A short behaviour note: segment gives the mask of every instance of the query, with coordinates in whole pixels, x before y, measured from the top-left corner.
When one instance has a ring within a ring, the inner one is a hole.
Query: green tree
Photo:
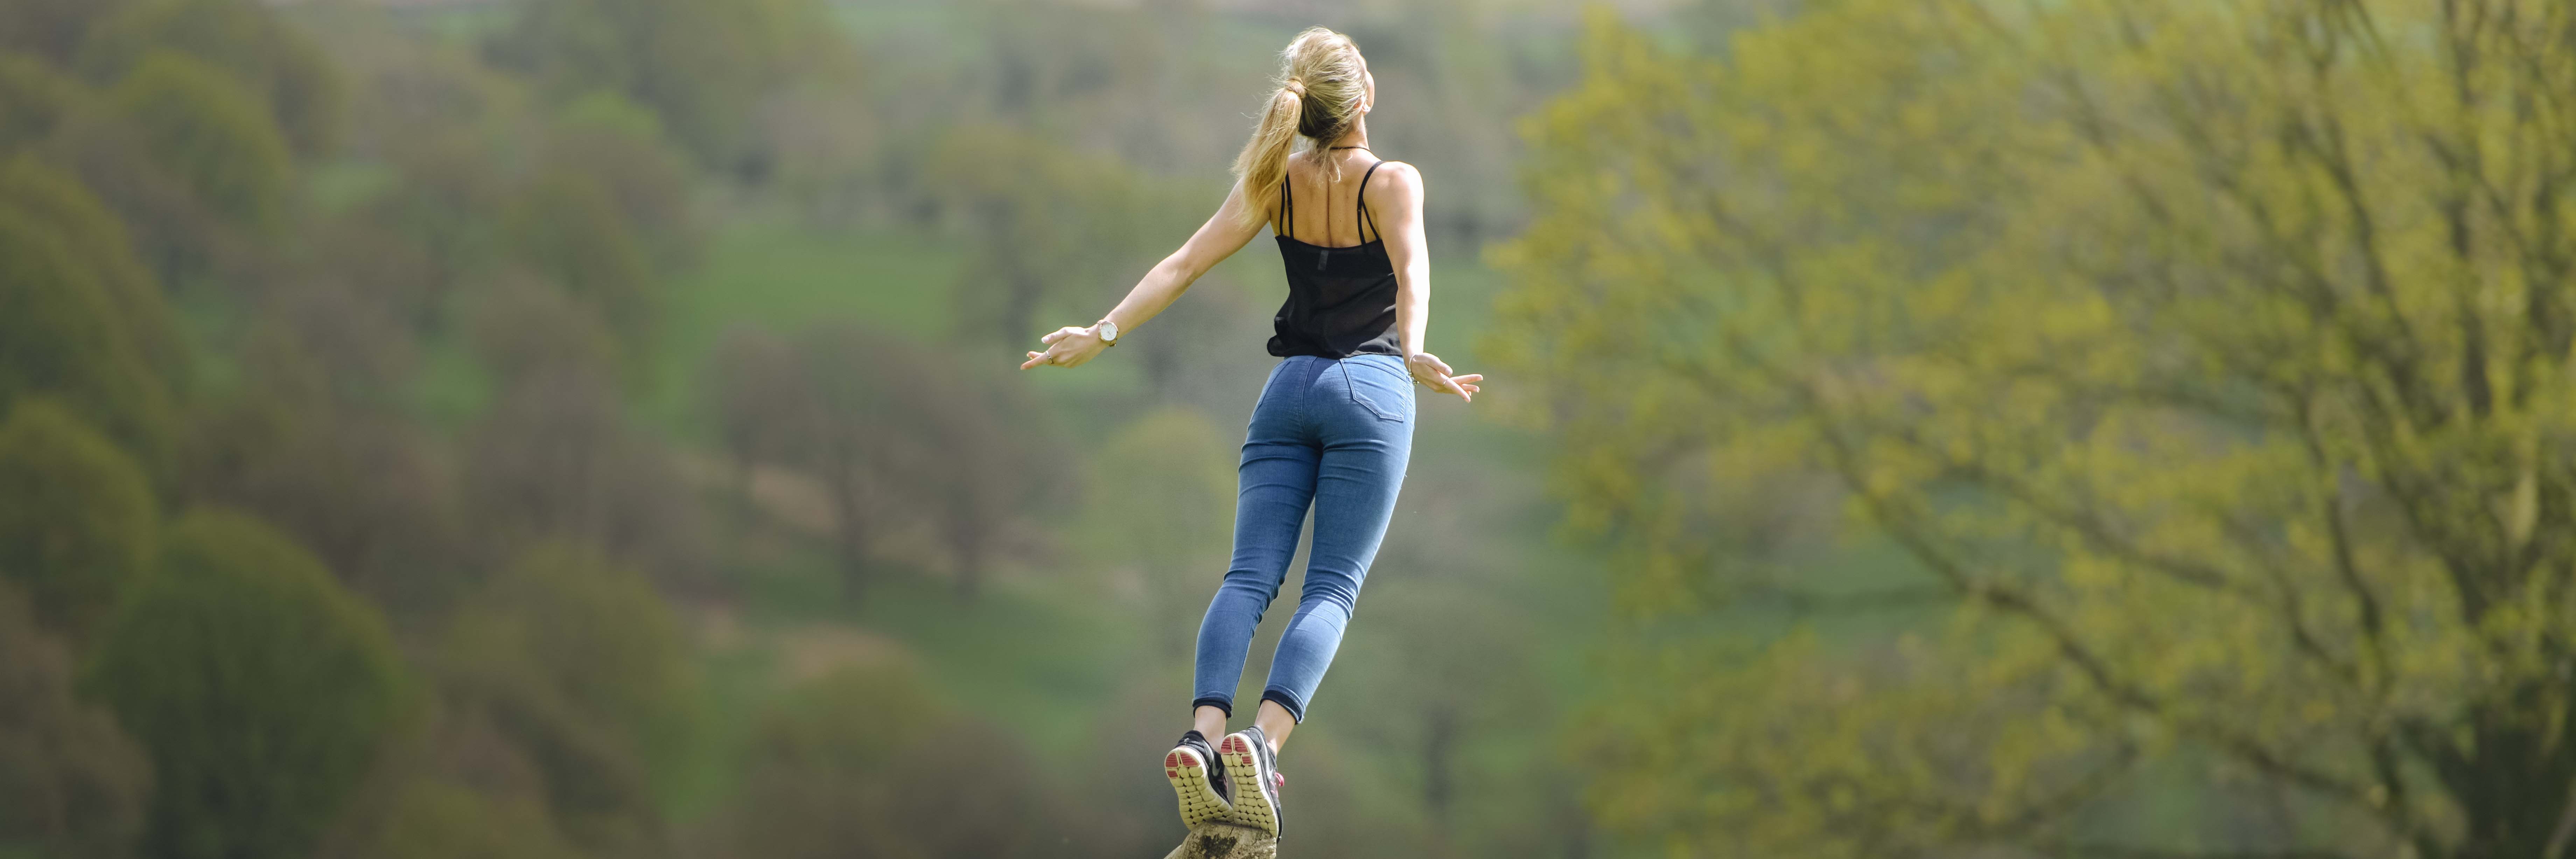
[[[954,566],[954,582],[961,597],[971,599],[979,593],[994,564],[1027,539],[1033,513],[1053,499],[1070,496],[1066,454],[1048,446],[1054,435],[1043,429],[1046,416],[1031,403],[1021,379],[996,368],[981,372],[960,362],[938,361],[923,365],[924,374],[913,381],[936,393],[921,398],[910,432],[928,456],[902,461],[904,492],[919,501]]]
[[[415,340],[381,283],[301,278],[268,285],[254,311],[258,321],[237,337],[226,356],[236,381],[206,399],[188,429],[186,484],[192,496],[255,514],[311,549],[353,589],[378,601],[397,616],[445,607],[466,588],[454,571],[467,563],[452,472],[442,457],[442,439],[419,424],[406,395],[415,378]]]
[[[563,116],[547,131],[542,169],[584,173],[601,183],[622,223],[642,237],[654,262],[663,268],[678,267],[693,261],[701,238],[690,208],[692,173],[680,154],[671,149],[661,120],[647,109],[614,93],[593,93],[566,106]]]
[[[466,433],[461,477],[469,527],[482,535],[477,542],[512,554],[546,540],[569,539],[601,547],[618,560],[641,565],[666,581],[698,569],[697,508],[681,484],[663,443],[630,425],[611,367],[620,345],[592,309],[539,278],[506,275],[474,289],[469,333],[485,366],[503,386],[486,414]]]
[[[40,628],[25,601],[14,589],[0,583],[0,854],[108,859],[128,855],[142,827],[144,808],[151,789],[150,766],[142,748],[121,731],[107,710],[74,697],[72,651]]]
[[[655,117],[614,95],[597,95],[570,106],[564,119],[551,128],[532,178],[520,189],[504,220],[514,256],[595,310],[629,348],[628,355],[642,355],[657,329],[661,275],[693,260],[699,238],[689,213],[688,176],[684,166],[663,144]]]
[[[123,588],[144,569],[152,555],[158,515],[148,479],[134,460],[55,402],[40,398],[21,398],[0,426],[0,574],[15,578],[24,589],[38,618],[57,631],[80,636],[115,602]]]
[[[27,54],[0,52],[0,152],[10,151],[47,137],[59,123],[88,96],[77,81],[55,70],[41,59]]]
[[[184,55],[225,72],[249,91],[299,155],[317,155],[327,150],[340,132],[342,85],[337,71],[321,47],[256,0],[145,0],[107,5],[124,7],[91,28],[80,52],[80,65],[93,80],[115,81],[163,51]]]
[[[793,434],[797,462],[824,484],[832,504],[836,547],[845,599],[858,600],[865,592],[879,539],[894,526],[922,512],[904,501],[906,465],[933,461],[918,426],[924,389],[918,382],[939,372],[921,347],[895,334],[855,324],[824,324],[799,333],[791,347],[804,388],[803,403],[780,402],[810,422]]]
[[[647,243],[621,216],[613,190],[595,177],[573,172],[552,172],[539,177],[524,192],[510,214],[506,229],[519,257],[595,310],[627,342],[637,342],[650,336],[655,319],[656,275]]]
[[[953,294],[959,306],[959,318],[972,332],[1006,345],[1032,343],[1048,329],[1038,328],[1040,311],[1060,309],[1070,313],[1102,312],[1126,284],[1117,280],[1144,271],[1144,219],[1161,210],[1147,207],[1142,177],[1114,159],[1072,151],[1046,136],[999,126],[972,126],[948,132],[927,165],[942,203],[956,214],[971,250]],[[1176,242],[1187,233],[1183,227],[1164,237]]]
[[[812,326],[787,346],[791,365],[754,369],[783,376],[763,384],[794,385],[795,396],[734,404],[764,411],[748,419],[780,422],[773,441],[791,452],[792,460],[822,483],[831,501],[846,598],[857,599],[864,592],[880,541],[890,532],[918,526],[946,554],[961,598],[976,596],[994,561],[1025,542],[1030,512],[1066,487],[1062,457],[1049,455],[1044,432],[1029,430],[1045,419],[1033,409],[1017,379],[968,369],[936,351],[892,333],[854,324],[836,323]]]
[[[49,182],[22,182],[33,174],[25,161],[0,172],[0,252],[0,404],[33,394],[49,394],[117,440],[154,472],[165,468],[172,458],[175,409],[166,380],[156,374],[146,346],[154,337],[137,329],[154,321],[149,303],[137,315],[126,315],[126,297],[142,303],[146,297],[115,292],[115,259],[92,256],[102,249],[92,236],[78,235],[79,220],[63,217],[82,208],[76,201],[39,199],[30,194],[64,188]]]
[[[259,95],[220,68],[182,54],[164,51],[147,54],[108,96],[144,154],[160,169],[183,184],[200,205],[232,222],[254,230],[275,226],[282,218],[295,175],[292,153],[278,127],[269,117]]]
[[[727,330],[711,355],[700,389],[704,394],[703,408],[713,416],[719,437],[733,462],[736,525],[746,524],[754,512],[753,489],[756,471],[761,465],[787,463],[801,441],[797,433],[814,424],[805,392],[807,385],[790,342],[768,330],[739,324]]]
[[[75,177],[33,157],[22,155],[0,165],[0,209],[14,210],[53,228],[73,257],[92,273],[141,356],[164,382],[174,388],[190,374],[189,354],[159,283],[136,253],[132,238],[115,214]]]
[[[759,106],[803,73],[832,64],[842,49],[825,6],[812,0],[569,0],[525,6],[511,26],[491,39],[487,51],[503,65],[526,72],[567,99],[605,90],[648,105],[661,115],[675,137],[705,164],[758,177],[769,160],[760,146],[744,137]]]
[[[20,0],[0,8],[0,50],[26,52],[40,56],[55,64],[68,64],[74,60],[89,31],[101,19],[125,7],[131,0]]]
[[[2022,850],[2048,855],[2557,856],[2576,833],[2576,702],[2561,674],[2576,652],[2576,412],[2571,401],[2576,135],[2563,94],[2576,91],[2576,8],[2554,3],[1931,3],[1825,2],[1730,41],[1723,57],[1675,53],[1602,15],[1590,30],[1585,81],[1531,120],[1533,224],[1498,257],[1518,278],[1495,349],[1544,387],[1529,412],[1554,426],[1573,524],[1608,541],[1620,563],[1624,690],[1584,733],[1602,820],[1640,842],[1735,855],[1870,856]],[[1811,611],[1898,603],[1936,606],[1934,616],[1844,641],[1819,621],[1767,642],[1729,621],[1761,606]],[[2174,789],[2213,797],[2180,822],[2148,815]],[[1850,513],[1849,530],[1801,525],[1800,513]]]
[[[1088,467],[1081,506],[1084,522],[1074,530],[1085,554],[1110,573],[1108,588],[1138,601],[1138,615],[1159,633],[1151,645],[1155,659],[1176,662],[1188,659],[1197,630],[1190,624],[1174,622],[1200,608],[1229,563],[1239,446],[1201,412],[1176,405],[1144,414],[1118,431],[1099,451],[1082,459]]]
[[[457,616],[447,631],[438,661],[450,721],[469,727],[483,724],[538,782],[530,792],[574,842],[606,855],[633,855],[658,849],[666,837],[653,793],[655,768],[684,743],[691,725],[686,704],[694,681],[679,620],[645,577],[577,544],[555,543],[535,547],[497,574]]]
[[[185,857],[293,856],[310,848],[378,757],[381,745],[405,705],[405,680],[388,630],[375,608],[345,592],[311,555],[256,519],[202,510],[183,517],[170,530],[157,568],[140,583],[107,626],[84,680],[86,690],[113,708],[120,723],[149,750],[156,781],[143,844],[150,854]]]
[[[1026,771],[1028,753],[996,726],[986,725],[943,699],[911,669],[888,666],[846,669],[801,687],[765,716],[752,743],[740,801],[730,817],[734,843],[744,854],[796,859],[848,856],[1021,856],[1047,828],[1030,822],[1047,818],[1048,796]]]
[[[379,838],[367,855],[397,859],[442,859],[467,855],[492,859],[577,859],[587,855],[566,840],[555,826],[541,802],[491,796],[467,786],[434,779],[424,779],[406,787],[396,799]]]

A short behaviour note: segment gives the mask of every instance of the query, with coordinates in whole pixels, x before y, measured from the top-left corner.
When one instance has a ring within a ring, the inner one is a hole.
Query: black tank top
[[[1268,342],[1268,353],[1274,356],[1310,355],[1338,359],[1357,354],[1402,355],[1396,314],[1397,280],[1381,236],[1356,246],[1322,247],[1293,239],[1293,201],[1287,179],[1283,175],[1277,240],[1284,262],[1289,295],[1274,319],[1275,334]],[[1360,183],[1358,211],[1371,234],[1377,233],[1364,199],[1365,186],[1383,160],[1372,164]]]

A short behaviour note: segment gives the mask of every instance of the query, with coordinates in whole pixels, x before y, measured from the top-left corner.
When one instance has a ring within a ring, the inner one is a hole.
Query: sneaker
[[[1259,727],[1250,727],[1225,737],[1217,749],[1233,784],[1232,821],[1238,824],[1258,828],[1275,837],[1279,834],[1279,793],[1284,784],[1284,777],[1276,771],[1275,754]]]
[[[1217,756],[1202,733],[1192,729],[1167,753],[1164,762],[1167,776],[1178,797],[1180,815],[1185,825],[1194,829],[1207,821],[1227,819],[1233,811],[1226,795],[1230,787],[1227,779],[1215,777],[1212,765]]]

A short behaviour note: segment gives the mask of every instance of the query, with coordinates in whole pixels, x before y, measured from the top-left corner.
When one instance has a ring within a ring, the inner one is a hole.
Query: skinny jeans
[[[1276,648],[1262,698],[1280,703],[1299,723],[1336,652],[1363,581],[1386,532],[1407,468],[1415,418],[1415,386],[1400,357],[1366,352],[1339,359],[1308,355],[1287,356],[1272,370],[1250,419],[1239,468],[1239,493],[1231,563],[1203,619],[1196,650],[1193,706],[1217,706],[1230,714],[1255,629],[1282,586],[1311,506],[1315,529],[1298,606]]]

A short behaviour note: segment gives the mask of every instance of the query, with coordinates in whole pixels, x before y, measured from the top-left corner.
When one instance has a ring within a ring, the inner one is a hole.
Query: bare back
[[[1380,238],[1359,215],[1361,184],[1376,159],[1366,149],[1312,150],[1291,155],[1286,165],[1287,193],[1293,198],[1285,209],[1292,222],[1282,226],[1279,211],[1269,212],[1269,222],[1275,234],[1292,235],[1302,241],[1322,247],[1352,247]],[[1327,176],[1326,163],[1319,156],[1329,157],[1341,167],[1339,177]],[[1369,200],[1372,211],[1384,210],[1377,199]],[[1373,186],[1365,191],[1374,195],[1382,190]]]

